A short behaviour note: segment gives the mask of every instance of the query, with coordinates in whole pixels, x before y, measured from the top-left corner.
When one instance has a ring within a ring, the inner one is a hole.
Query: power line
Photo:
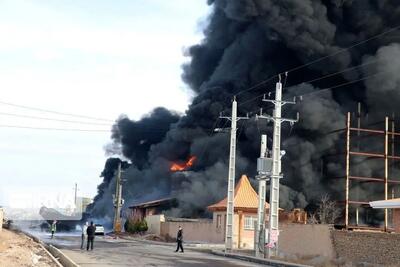
[[[303,82],[300,84],[312,83],[318,81],[335,76],[339,74],[341,74],[351,70],[359,68],[365,66],[369,65],[374,64],[380,61],[378,58],[377,60],[373,60],[362,64],[347,68],[343,70],[332,73],[316,78]],[[299,85],[299,84],[291,86],[287,88],[285,89],[288,89],[293,88]]]
[[[25,115],[10,113],[4,112],[0,112],[0,115],[10,116],[14,117],[27,118],[39,120],[55,121],[60,122],[73,123],[82,124],[93,125],[112,126],[112,124],[100,123],[88,122],[71,120],[67,120],[50,118],[35,116]]]
[[[328,55],[299,66],[291,69],[286,72],[292,72],[303,68],[313,64],[321,61],[327,58],[337,55],[350,49],[370,41],[378,38],[384,35],[394,31],[400,28],[400,25],[399,25],[379,34],[373,36],[364,40],[354,44],[350,46],[339,50],[332,54]]]
[[[59,131],[65,131],[88,132],[110,132],[110,130],[85,129],[67,128],[60,128],[36,127],[23,126],[15,125],[0,125],[0,128],[14,128],[21,129],[40,130]]]
[[[112,129],[89,129],[69,128],[61,128],[45,127],[41,127],[14,125],[7,125],[3,124],[2,126],[0,123],[0,128],[11,128],[24,129],[39,130],[60,131],[69,131],[74,132],[72,131],[85,132],[106,132],[110,133]],[[169,131],[171,129],[160,129],[154,128],[152,129],[142,129],[138,130],[138,132],[143,133],[165,133]]]
[[[380,75],[387,72],[388,71],[383,71],[370,75],[366,76],[362,78],[355,80],[342,83],[335,86],[324,88],[320,90],[307,93],[299,95],[296,95],[296,97],[302,97],[314,94],[317,94],[325,91],[334,89],[345,86],[351,84],[359,82],[370,78],[376,76]]]
[[[278,77],[278,74],[275,74],[275,75],[271,77],[266,80],[264,80],[246,89],[240,91],[235,94],[237,96],[241,95],[241,94],[252,90],[259,87],[259,86],[263,85],[267,83],[276,77]]]
[[[21,108],[25,109],[38,111],[42,112],[58,114],[59,115],[75,117],[83,118],[92,120],[105,121],[110,122],[114,122],[113,120],[101,118],[94,117],[83,115],[68,113],[61,112],[52,110],[45,109],[34,107],[17,104],[1,101],[0,100],[0,104],[10,106]]]
[[[400,28],[400,24],[386,31],[376,35],[354,44],[350,46],[339,50],[329,55],[324,56],[317,59],[290,69],[286,71],[286,73],[293,72],[301,69],[321,61],[339,54],[370,41],[376,39],[380,37],[396,30]],[[267,79],[260,82],[255,85],[248,88],[231,95],[237,95],[237,96],[245,92],[255,89],[277,77],[284,72],[277,74],[275,74]]]

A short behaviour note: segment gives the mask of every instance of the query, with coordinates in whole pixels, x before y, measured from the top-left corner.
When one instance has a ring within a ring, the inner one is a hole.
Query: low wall
[[[365,262],[373,264],[383,264],[386,266],[390,265],[394,266],[398,266],[400,259],[400,234],[396,234],[377,232],[361,232],[353,231],[355,232],[333,230],[332,234],[334,246],[338,257],[353,262]]]
[[[165,218],[163,214],[159,215],[152,215],[146,216],[145,220],[146,220],[148,227],[148,231],[146,232],[150,234],[161,235],[161,223],[164,222],[165,222]]]
[[[285,254],[293,255],[310,256],[322,256],[328,259],[331,259],[335,257],[335,255],[331,237],[331,227],[328,225],[322,225],[286,224],[280,224],[279,246],[279,250]]]
[[[187,242],[197,242],[220,243],[224,243],[223,232],[221,231],[217,231],[214,225],[211,220],[183,220],[173,221],[167,219],[165,222],[161,222],[161,236],[162,236],[170,240],[175,240],[179,225],[183,228],[183,240]]]

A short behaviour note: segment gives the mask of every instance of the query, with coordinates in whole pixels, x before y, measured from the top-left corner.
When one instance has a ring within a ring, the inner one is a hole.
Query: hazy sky
[[[10,191],[19,190],[23,192],[61,191],[73,195],[74,182],[78,183],[79,195],[93,196],[100,181],[99,175],[106,159],[103,148],[110,140],[109,128],[112,122],[87,120],[77,117],[70,117],[24,109],[6,105],[2,102],[114,120],[123,113],[136,120],[156,106],[162,106],[184,112],[191,98],[180,78],[181,64],[187,59],[183,57],[183,48],[202,40],[201,25],[205,23],[209,10],[205,0],[38,0],[34,1],[0,0],[0,205],[9,202]],[[17,117],[9,114],[23,115],[104,124],[99,125],[58,122]],[[16,126],[48,128],[104,130],[96,132],[61,131],[8,128],[3,126]]]

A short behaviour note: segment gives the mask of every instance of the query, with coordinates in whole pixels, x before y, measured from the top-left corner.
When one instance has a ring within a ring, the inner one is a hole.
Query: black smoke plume
[[[126,204],[173,194],[178,199],[179,207],[169,211],[172,215],[191,216],[204,216],[206,206],[224,197],[226,193],[226,179],[228,171],[229,136],[225,134],[211,134],[212,128],[230,126],[217,119],[221,111],[229,114],[232,95],[237,94],[240,114],[254,113],[261,107],[270,112],[269,106],[259,98],[252,101],[247,101],[274,89],[277,78],[243,93],[238,93],[274,75],[288,71],[288,77],[282,76],[285,84],[284,97],[289,98],[298,95],[305,95],[294,107],[285,107],[284,116],[295,116],[296,112],[300,113],[300,121],[293,127],[287,125],[283,126],[282,147],[288,151],[283,161],[284,183],[280,197],[283,208],[304,207],[327,193],[337,200],[343,199],[344,185],[343,178],[345,143],[343,133],[334,131],[345,127],[346,113],[350,111],[354,122],[357,103],[362,102],[362,126],[382,128],[382,124],[374,124],[383,120],[383,116],[396,113],[400,97],[400,60],[399,30],[392,30],[387,34],[381,34],[400,24],[400,7],[397,0],[208,0],[211,10],[202,42],[187,49],[186,54],[192,60],[183,66],[182,78],[196,94],[186,113],[181,116],[161,108],[139,121],[132,121],[125,117],[119,119],[112,131],[112,148],[120,148],[123,155],[131,160],[133,165],[125,174],[127,180],[124,190]],[[254,178],[261,133],[271,134],[271,125],[263,121],[250,120],[239,126],[237,161],[237,177],[244,173]],[[354,175],[382,177],[383,165],[380,161],[362,158],[352,160]],[[381,184],[353,183],[352,195],[359,200],[383,197]],[[104,175],[104,181],[99,187],[99,193],[93,206],[93,211],[109,202],[113,177]],[[351,149],[383,151],[381,139],[361,136]],[[198,157],[194,167],[186,173],[172,173],[168,170],[172,161],[186,161],[192,154]],[[341,73],[320,80],[305,82],[337,72]],[[399,173],[398,164],[390,168],[393,176]],[[331,90],[322,90],[330,87],[336,87]]]

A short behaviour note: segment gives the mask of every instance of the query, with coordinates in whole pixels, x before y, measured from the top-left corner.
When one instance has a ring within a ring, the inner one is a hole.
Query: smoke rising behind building
[[[213,127],[229,127],[229,123],[218,119],[221,111],[229,114],[232,96],[238,92],[239,114],[254,113],[261,107],[270,112],[269,106],[259,98],[249,101],[259,95],[274,90],[276,78],[249,91],[241,92],[275,75],[289,70],[285,83],[284,98],[299,95],[306,95],[293,107],[285,107],[284,116],[295,116],[296,112],[300,112],[300,121],[293,127],[285,125],[283,129],[282,146],[287,152],[282,165],[284,176],[280,197],[282,208],[304,207],[328,192],[336,199],[341,199],[344,186],[339,177],[344,175],[344,139],[340,132],[334,131],[345,127],[345,114],[349,111],[354,112],[359,101],[363,106],[364,124],[383,120],[383,116],[396,113],[396,106],[400,99],[399,86],[400,57],[399,30],[392,30],[386,34],[380,34],[400,25],[400,8],[395,0],[305,0],[301,1],[287,0],[208,0],[213,10],[204,32],[204,41],[190,47],[184,52],[192,60],[183,66],[182,78],[196,94],[185,114],[179,114],[159,107],[137,122],[125,117],[119,118],[112,130],[112,141],[105,149],[111,154],[121,151],[122,155],[132,161],[132,165],[125,171],[124,196],[126,203],[169,196],[173,192],[178,201],[179,206],[168,213],[179,216],[203,216],[206,206],[224,197],[226,193],[228,167],[229,135],[222,133],[212,133]],[[239,124],[236,169],[237,178],[244,174],[254,177],[256,173],[256,159],[259,155],[260,135],[264,133],[271,134],[271,124],[253,119]],[[104,216],[112,214],[112,197],[114,186],[115,159],[108,159],[103,172],[103,181],[99,186],[99,192],[91,209],[94,214]],[[358,173],[378,177],[382,175],[383,165],[367,159],[358,160]],[[173,161],[184,162],[194,154],[197,158],[195,164],[186,173],[174,173],[169,170]],[[357,187],[359,199],[368,194],[378,194],[380,189],[362,184]],[[381,143],[370,139],[361,139],[358,144],[362,147],[368,144],[367,149],[382,149]],[[341,73],[310,83],[304,82],[337,72]],[[317,91],[346,83],[350,84],[330,90]],[[393,175],[400,173],[396,166],[392,169]]]

